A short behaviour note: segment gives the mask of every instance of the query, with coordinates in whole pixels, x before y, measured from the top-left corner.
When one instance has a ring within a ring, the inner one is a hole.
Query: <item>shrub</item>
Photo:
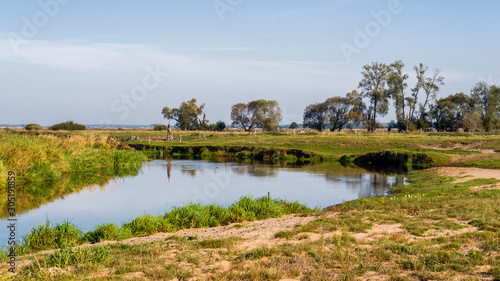
[[[154,127],[154,131],[165,131],[167,130],[167,126],[162,124],[156,124]]]
[[[24,128],[24,129],[29,131],[36,130],[42,130],[43,128],[39,124],[31,123],[27,125]]]
[[[107,224],[103,224],[99,225],[91,232],[87,232],[84,237],[86,241],[92,243],[96,243],[104,241],[117,241],[126,239],[131,236],[131,232],[129,228],[124,227],[122,228],[113,223],[109,223]]]
[[[221,121],[217,121],[219,122],[216,122],[215,126],[215,130],[218,131],[222,131],[226,129],[226,125],[225,122]]]
[[[69,247],[75,246],[79,244],[81,231],[74,225],[67,221],[66,221],[61,224],[54,225],[48,221],[32,229],[31,233],[30,233],[24,237],[23,243],[21,243],[21,252],[28,253],[35,251]]]
[[[77,130],[85,130],[86,128],[86,126],[81,124],[75,123],[72,121],[66,121],[66,122],[53,125],[48,128],[51,130],[66,130],[70,131]]]

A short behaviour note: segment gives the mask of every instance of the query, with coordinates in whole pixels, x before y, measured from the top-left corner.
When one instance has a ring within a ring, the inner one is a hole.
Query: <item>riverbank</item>
[[[41,253],[24,257],[21,269],[16,278],[32,276],[53,280],[90,278],[98,280],[105,279],[129,279],[148,280],[152,279],[207,280],[256,280],[260,279],[283,280],[357,279],[398,280],[448,280],[452,279],[493,280],[500,278],[500,208],[500,182],[498,174],[492,179],[474,178],[482,175],[480,171],[460,174],[459,178],[450,176],[440,167],[414,173],[410,178],[410,185],[395,187],[393,196],[378,198],[366,198],[344,203],[329,210],[305,216],[289,215],[274,219],[234,223],[224,226],[187,230],[129,239],[119,242],[101,242],[67,250]]]
[[[488,168],[500,168],[500,134],[434,133],[415,133],[409,134],[391,133],[383,134],[351,133],[347,131],[342,133],[322,133],[292,134],[288,133],[256,134],[221,132],[211,133],[174,131],[175,141],[165,142],[164,132],[124,131],[109,131],[109,135],[139,149],[149,149],[166,152],[170,151],[187,154],[189,147],[197,147],[201,151],[193,151],[192,156],[203,153],[203,148],[207,148],[206,155],[218,151],[211,148],[220,148],[223,154],[230,148],[242,148],[229,153],[236,157],[250,157],[259,153],[252,153],[252,149],[268,150],[276,153],[266,153],[272,158],[277,159],[294,154],[279,153],[279,151],[295,150],[311,154],[309,158],[330,160],[337,161],[347,155],[354,159],[359,158],[368,154],[377,155],[384,153],[388,155],[401,155],[407,158],[402,160],[414,159],[413,164],[422,158],[425,164],[423,168],[434,166],[454,166]]]
[[[16,173],[16,213],[20,214],[31,209],[91,185],[98,185],[102,186],[114,178],[132,175],[136,175],[146,158],[142,152],[118,149],[119,142],[109,141],[108,136],[90,133],[85,135],[76,135],[61,137],[49,135],[20,134],[16,131],[0,132],[0,186],[5,187],[0,190],[0,217],[4,218],[8,216],[7,176],[8,170]]]

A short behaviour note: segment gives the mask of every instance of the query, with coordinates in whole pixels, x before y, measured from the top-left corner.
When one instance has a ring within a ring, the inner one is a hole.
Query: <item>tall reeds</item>
[[[237,202],[225,207],[214,204],[210,205],[191,204],[181,207],[174,208],[163,216],[142,215],[121,226],[111,223],[99,225],[92,231],[83,233],[75,226],[67,222],[54,225],[49,222],[34,228],[23,240],[18,249],[18,253],[23,254],[49,249],[63,248],[69,246],[75,246],[86,242],[95,243],[107,240],[121,240],[133,237],[142,237],[161,232],[172,232],[183,229],[211,227],[225,225],[232,223],[279,217],[283,215],[295,213],[310,213],[315,211],[297,202],[289,202],[282,200],[265,197],[255,199],[251,197],[242,197]]]
[[[116,150],[117,142],[108,141],[108,137],[104,135],[91,134],[85,135],[75,135],[65,138],[60,138],[50,135],[31,136],[0,132],[0,174],[0,184],[5,185],[7,170],[14,170],[21,180],[28,182],[53,181],[60,178],[63,173],[91,173],[108,174],[117,167],[140,166],[145,158],[141,152]]]

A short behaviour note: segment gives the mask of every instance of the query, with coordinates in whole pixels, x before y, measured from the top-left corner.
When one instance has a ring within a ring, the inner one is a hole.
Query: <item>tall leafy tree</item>
[[[279,103],[275,100],[269,100],[259,99],[261,100],[252,101],[248,103],[248,109],[252,114],[252,119],[255,119],[259,127],[265,130],[275,130],[279,128],[279,123],[282,119],[281,110],[279,107]]]
[[[240,126],[246,131],[249,131],[253,129],[256,125],[255,123],[251,122],[250,118],[251,118],[250,114],[248,110],[247,104],[243,103],[238,103],[233,105],[231,109],[231,113],[230,117],[233,122],[232,125],[235,126],[235,125]]]
[[[412,93],[411,96],[405,99],[407,105],[409,109],[408,117],[408,121],[406,125],[407,129],[414,128],[414,124],[417,120],[416,116],[417,112],[417,106],[420,92],[423,88],[425,84],[426,78],[425,76],[429,68],[421,63],[413,68],[416,74],[416,82],[415,87],[411,89]]]
[[[477,128],[476,123],[477,118],[473,111],[474,107],[474,101],[470,96],[463,93],[457,93],[457,94],[449,96],[445,98],[438,99],[432,108],[430,114],[435,121],[434,126],[435,124],[436,129],[444,131],[455,131],[461,128],[463,128],[469,131],[473,131]]]
[[[326,122],[325,108],[325,104],[323,102],[321,103],[317,103],[308,105],[304,111],[303,120],[304,127],[306,127],[322,131],[325,126]]]
[[[205,103],[199,106],[196,104],[197,100],[193,98],[189,101],[180,103],[182,104],[178,108],[174,108],[164,107],[162,111],[164,118],[177,121],[177,125],[183,130],[194,130],[199,129],[200,125],[204,124],[209,121],[205,119],[204,109]],[[199,120],[199,116],[203,115],[203,120]]]
[[[424,101],[423,103],[419,103],[420,115],[417,125],[418,128],[426,128],[430,122],[427,120],[429,115],[427,108],[431,102],[435,100],[440,89],[444,84],[444,77],[440,75],[440,71],[436,68],[433,72],[432,76],[424,78],[424,82],[422,88],[425,94]]]
[[[383,63],[373,62],[372,64],[363,66],[364,71],[361,73],[363,77],[359,84],[358,88],[361,88],[363,97],[368,98],[370,102],[368,108],[369,113],[367,126],[368,130],[373,132],[376,128],[376,122],[377,114],[383,116],[387,114],[388,108],[389,92],[385,88],[390,71],[389,66]]]
[[[492,131],[500,128],[500,88],[495,85],[489,85],[484,81],[476,84],[472,90],[471,93],[472,98],[476,101],[476,111],[480,114],[482,121],[483,128],[487,131]]]
[[[396,112],[398,127],[401,130],[406,131],[408,127],[410,118],[409,117],[409,112],[405,110],[406,100],[405,91],[408,85],[406,81],[409,76],[403,73],[404,63],[401,61],[396,61],[390,65],[390,72],[388,78],[388,86],[390,94],[394,102],[396,108]]]
[[[297,129],[298,128],[298,124],[296,122],[292,122],[289,127],[289,129]]]
[[[231,111],[231,120],[233,121],[233,125],[241,126],[245,131],[251,131],[255,128],[262,128],[265,130],[275,130],[279,127],[279,123],[282,119],[281,110],[277,101],[273,100],[266,100],[263,99],[252,101],[246,104],[240,103],[233,105]]]
[[[340,132],[345,125],[349,122],[349,113],[355,105],[350,104],[345,97],[334,97],[332,98],[328,98],[325,102],[325,108],[326,118],[332,126],[330,130],[333,131],[337,130]]]
[[[363,101],[362,95],[355,90],[346,94],[346,102],[353,107],[348,114],[348,118],[354,128],[358,127],[360,123],[366,123],[368,119],[367,116],[370,116],[371,114],[367,112],[367,109],[365,104]]]

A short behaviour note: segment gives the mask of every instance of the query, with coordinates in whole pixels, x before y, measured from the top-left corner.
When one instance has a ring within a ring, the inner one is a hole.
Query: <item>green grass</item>
[[[91,243],[96,243],[104,241],[118,241],[126,239],[131,237],[132,235],[130,228],[122,227],[118,226],[114,223],[108,223],[106,224],[102,224],[97,226],[93,231],[84,234],[83,239]]]
[[[452,165],[488,168],[499,168],[500,153],[482,154],[476,151],[471,151],[452,147],[466,145],[475,145],[474,149],[492,149],[500,152],[500,134],[416,133],[409,134],[387,133],[370,134],[364,133],[353,134],[348,131],[339,134],[317,133],[302,134],[278,133],[251,134],[239,133],[228,133],[206,134],[207,138],[200,137],[200,133],[173,131],[177,139],[182,135],[182,142],[175,141],[171,142],[157,141],[147,142],[133,141],[128,143],[142,147],[148,147],[156,151],[149,152],[153,155],[164,157],[169,156],[177,157],[208,158],[227,157],[239,159],[258,159],[306,163],[310,161],[316,162],[322,159],[331,160],[342,160],[345,166],[355,162],[371,169],[377,165],[373,160],[379,158],[381,154],[394,155],[391,168],[403,171],[442,165],[447,165],[453,159],[464,156],[478,156],[482,159],[472,160],[460,160]],[[110,132],[110,135],[126,140],[132,135],[144,137],[157,137],[163,135],[156,132],[144,131],[127,131],[118,132]],[[367,159],[366,155],[375,155]]]
[[[206,140],[198,137],[198,133],[173,131],[176,137],[183,133],[183,142],[152,142],[151,145],[188,146],[241,146],[286,149],[300,149],[317,153],[333,159],[338,159],[342,156],[348,154],[358,155],[385,150],[405,150],[413,152],[431,152],[445,155],[448,151],[422,148],[421,145],[436,145],[441,146],[455,144],[483,143],[478,148],[500,149],[500,135],[491,135],[431,134],[368,134],[364,133],[354,134],[345,133],[329,135],[325,133],[291,135],[291,134],[220,134],[207,136]],[[117,137],[126,138],[131,135],[144,136],[164,136],[150,132],[122,132],[109,134]]]
[[[0,186],[6,187],[7,173],[13,170],[16,174],[16,212],[20,214],[63,196],[82,189],[87,186],[96,185],[103,186],[113,178],[137,175],[143,163],[146,158],[141,152],[117,149],[117,144],[109,140],[107,136],[92,134],[66,136],[40,135],[17,133],[10,133],[0,132]],[[7,211],[7,188],[0,188],[0,217],[4,218],[8,216]]]
[[[27,279],[47,279],[43,271],[44,269],[53,268],[65,269],[70,266],[74,266],[86,269],[90,271],[96,267],[96,266],[105,262],[110,258],[110,248],[105,246],[100,246],[102,247],[65,249],[59,250],[52,253],[40,260],[36,260],[30,265],[25,267],[23,271],[23,277]]]
[[[0,132],[0,170],[3,174],[0,180],[0,184],[5,184],[7,170],[15,171],[19,180],[27,183],[34,182],[43,182],[59,180],[63,174],[75,173],[88,174],[111,174],[115,168],[129,166],[141,166],[145,159],[141,152],[118,150],[117,143],[108,140],[106,135],[87,134],[83,135],[74,135],[67,137],[58,137],[51,135],[38,135]]]
[[[142,215],[123,225],[107,224],[98,225],[93,231],[83,233],[74,225],[68,222],[54,225],[49,221],[32,229],[31,233],[24,237],[22,242],[17,248],[17,253],[22,254],[32,253],[43,250],[65,248],[80,245],[86,242],[93,243],[105,241],[116,241],[134,237],[143,237],[162,232],[172,232],[183,229],[213,227],[232,223],[279,217],[283,215],[295,213],[306,214],[313,212],[310,208],[296,202],[289,202],[282,200],[265,197],[255,199],[250,197],[242,197],[239,201],[226,207],[215,205],[204,206],[197,204],[192,204],[181,207],[174,208],[163,216]]]
[[[471,167],[485,168],[494,169],[500,169],[500,158],[496,158],[494,159],[478,159],[465,162],[465,165]]]
[[[48,221],[35,227],[34,227],[31,232],[24,237],[18,249],[20,254],[24,254],[44,250],[62,248],[70,247],[78,245],[80,242],[82,233],[79,228],[67,221],[66,221],[61,224],[53,224]]]

